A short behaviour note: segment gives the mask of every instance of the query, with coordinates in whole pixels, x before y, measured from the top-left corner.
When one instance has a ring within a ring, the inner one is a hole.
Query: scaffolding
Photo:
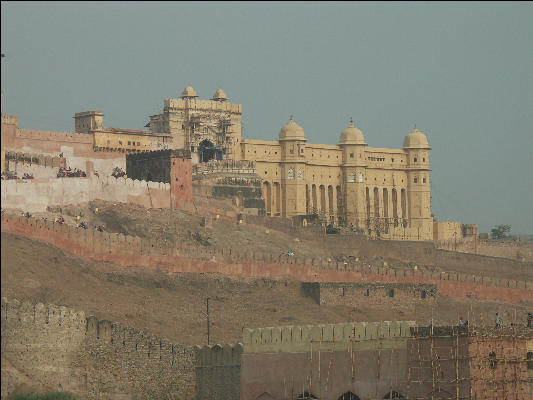
[[[520,325],[513,324],[509,326],[415,326],[411,328],[411,334],[408,338],[406,367],[407,377],[393,373],[394,367],[402,369],[402,363],[395,358],[399,351],[392,347],[382,347],[382,339],[376,338],[376,361],[375,390],[372,399],[449,400],[533,400],[533,329]],[[330,384],[335,373],[335,349],[321,350],[326,341],[311,342],[309,364],[306,378],[299,383],[283,381],[285,400],[331,399],[335,389]],[[361,368],[373,368],[358,361],[358,350],[354,349],[360,341],[352,339],[347,350],[351,364],[351,381],[355,381]],[[342,394],[334,394],[335,400],[363,400],[355,393],[347,392]],[[388,393],[379,392],[378,386],[383,390],[384,379],[388,379]],[[388,365],[388,371],[383,370]],[[313,385],[313,379],[318,380]]]

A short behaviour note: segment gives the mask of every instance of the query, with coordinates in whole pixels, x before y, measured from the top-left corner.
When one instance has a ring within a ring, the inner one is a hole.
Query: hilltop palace
[[[342,132],[336,145],[307,143],[304,129],[291,118],[280,130],[278,140],[273,141],[242,139],[242,105],[230,103],[223,90],[218,89],[211,100],[200,100],[192,87],[187,86],[179,98],[164,99],[163,113],[151,116],[145,130],[110,128],[103,126],[103,114],[100,110],[75,113],[75,133],[28,131],[15,127],[14,139],[2,138],[3,160],[2,170],[5,169],[4,154],[6,150],[11,150],[52,154],[52,142],[66,141],[73,142],[70,164],[75,163],[77,154],[93,161],[96,169],[102,170],[108,167],[110,162],[127,153],[169,149],[182,149],[190,152],[193,164],[217,160],[251,161],[255,163],[256,172],[262,179],[263,196],[267,215],[288,218],[319,215],[326,224],[345,227],[383,239],[434,240],[434,225],[430,204],[430,186],[429,145],[425,135],[416,128],[406,135],[401,149],[369,148],[362,132],[352,123]],[[14,117],[3,116],[3,132],[5,122]],[[57,146],[62,153],[71,148]]]

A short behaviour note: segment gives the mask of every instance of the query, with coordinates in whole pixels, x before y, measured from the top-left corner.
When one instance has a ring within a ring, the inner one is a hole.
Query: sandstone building
[[[370,148],[366,142],[362,132],[352,124],[341,133],[338,145],[308,144],[303,128],[292,119],[280,130],[278,141],[271,141],[242,139],[241,134],[242,105],[228,103],[226,94],[219,88],[211,100],[197,100],[197,95],[192,87],[187,86],[179,99],[165,99],[163,113],[150,117],[150,127],[152,132],[171,134],[173,148],[182,148],[191,150],[193,164],[214,159],[242,160],[255,162],[257,174],[261,177],[267,215],[288,218],[319,214],[326,223],[335,226],[345,226],[377,238],[403,240],[433,240],[433,219],[431,215],[430,190],[429,144],[425,135],[416,128],[406,136],[401,149]]]
[[[241,144],[241,159],[255,161],[257,170],[263,181],[263,188],[267,214],[289,218],[300,215],[321,214],[329,224],[351,227],[355,230],[366,233],[373,237],[385,239],[420,240],[433,240],[433,220],[431,215],[430,190],[429,144],[425,135],[416,128],[406,136],[401,149],[370,148],[366,142],[362,132],[352,124],[341,133],[338,145],[308,144],[303,128],[292,118],[281,130],[278,141],[243,140]]]
[[[171,134],[173,142],[172,147],[178,149],[184,148],[190,150],[193,163],[206,162],[213,159],[217,160],[228,159],[239,159],[240,154],[238,150],[241,139],[241,127],[242,105],[228,103],[228,98],[222,89],[218,88],[211,100],[198,100],[196,92],[191,86],[187,86],[183,91],[179,99],[165,99],[163,113],[151,116],[149,124],[151,131],[164,134]]]
[[[165,99],[163,113],[150,116],[149,131],[103,127],[103,112],[89,111],[75,114],[75,133],[46,132],[21,130],[15,125],[13,131],[5,132],[3,119],[2,148],[6,150],[40,153],[55,156],[63,152],[69,165],[85,169],[86,160],[91,162],[98,171],[106,173],[113,166],[125,167],[125,155],[116,153],[132,153],[168,149],[190,151],[192,164],[218,160],[253,162],[261,179],[266,215],[292,219],[296,217],[305,224],[309,219],[319,217],[324,224],[347,227],[375,238],[398,240],[434,240],[431,204],[429,153],[431,149],[425,135],[416,128],[406,136],[401,149],[369,148],[361,131],[352,123],[342,132],[337,145],[307,143],[304,129],[292,119],[282,128],[276,141],[242,139],[242,105],[229,103],[227,96],[222,89],[217,90],[211,100],[200,100],[192,87],[187,86],[178,99]],[[441,238],[440,232],[457,232],[444,228],[436,230]]]

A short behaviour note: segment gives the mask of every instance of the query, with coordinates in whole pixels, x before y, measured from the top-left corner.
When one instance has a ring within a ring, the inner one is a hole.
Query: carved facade
[[[163,113],[151,116],[149,125],[152,132],[172,135],[172,146],[176,149],[190,149],[193,164],[213,160],[231,159],[238,160],[240,154],[237,150],[241,139],[241,125],[242,105],[228,103],[228,98],[222,90],[218,89],[211,100],[198,100],[197,95],[192,87],[187,86],[178,99],[165,99]]]

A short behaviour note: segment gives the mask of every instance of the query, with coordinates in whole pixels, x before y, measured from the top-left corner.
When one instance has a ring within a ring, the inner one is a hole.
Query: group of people
[[[78,168],[74,168],[74,170],[72,170],[69,166],[68,168],[64,168],[60,167],[58,172],[57,175],[58,178],[65,177],[86,177],[86,173]]]
[[[126,172],[119,167],[115,167],[113,170],[111,175],[116,178],[122,177],[126,177]]]
[[[3,171],[1,175],[1,180],[6,180],[19,179],[16,173],[11,171]]]

